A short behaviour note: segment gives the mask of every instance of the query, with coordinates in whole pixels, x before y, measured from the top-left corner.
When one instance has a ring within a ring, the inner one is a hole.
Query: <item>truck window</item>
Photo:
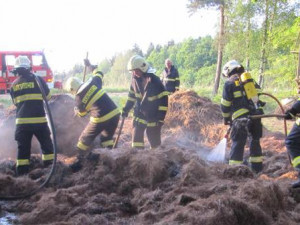
[[[7,66],[14,66],[15,62],[15,56],[13,55],[6,55],[5,57],[5,61]]]
[[[43,66],[43,56],[41,55],[32,55],[32,65],[35,66]]]

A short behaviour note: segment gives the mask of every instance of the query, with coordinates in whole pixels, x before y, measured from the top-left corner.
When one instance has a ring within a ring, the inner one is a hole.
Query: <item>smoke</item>
[[[79,118],[74,116],[73,107],[74,109],[74,99],[67,95],[55,95],[49,102],[49,104],[54,124],[56,134],[57,146],[57,152],[70,156],[77,154],[77,150],[75,148],[76,144],[81,133],[88,122],[88,118]],[[0,117],[0,144],[1,142],[0,152],[1,156],[0,159],[9,158],[15,159],[17,154],[17,144],[15,140],[15,109],[8,111],[8,115]],[[32,142],[31,153],[40,153],[41,151],[40,145],[35,137],[33,137]]]

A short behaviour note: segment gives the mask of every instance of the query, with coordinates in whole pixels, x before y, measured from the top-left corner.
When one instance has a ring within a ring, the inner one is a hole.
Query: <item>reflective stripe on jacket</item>
[[[143,74],[144,78],[132,78],[132,82],[130,88],[127,101],[123,111],[129,112],[134,106],[134,116],[148,122],[154,122],[163,121],[166,115],[168,107],[168,94],[159,78],[155,75],[151,73]],[[147,79],[145,86],[143,90],[141,83],[143,82],[143,79]]]

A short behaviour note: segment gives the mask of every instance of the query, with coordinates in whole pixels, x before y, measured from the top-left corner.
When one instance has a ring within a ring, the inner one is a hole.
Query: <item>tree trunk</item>
[[[214,87],[212,95],[215,96],[218,92],[220,80],[221,71],[222,61],[223,52],[224,28],[224,7],[222,4],[220,7],[220,30],[219,35],[218,52],[217,67],[216,71]]]
[[[269,20],[268,22],[269,12],[269,7],[268,0],[265,0],[265,18],[263,26],[263,35],[262,42],[260,62],[259,73],[258,85],[259,84],[262,88],[263,84],[263,74],[265,69],[266,61],[266,47],[268,36],[268,26]]]
[[[250,69],[250,45],[251,25],[251,16],[248,14],[250,14],[248,11],[247,18],[247,27],[246,44],[246,61],[245,68],[248,72]],[[251,4],[251,0],[248,0],[248,4]]]

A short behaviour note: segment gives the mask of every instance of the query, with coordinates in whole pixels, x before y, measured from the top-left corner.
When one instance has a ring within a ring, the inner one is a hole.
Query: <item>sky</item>
[[[191,15],[186,7],[188,0],[66,0],[0,0],[0,50],[44,50],[47,60],[53,71],[69,71],[75,64],[82,63],[88,51],[90,61],[95,64],[106,58],[110,58],[116,53],[131,49],[136,43],[145,53],[150,43],[163,45],[172,39],[177,43],[190,37],[195,38],[208,35],[215,36],[217,29],[218,13],[212,10],[203,10]]]

